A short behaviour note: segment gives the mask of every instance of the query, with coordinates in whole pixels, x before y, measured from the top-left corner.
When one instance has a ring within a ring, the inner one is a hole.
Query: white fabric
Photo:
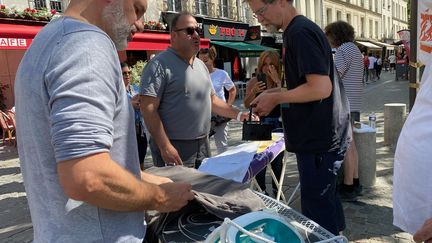
[[[244,177],[253,158],[257,151],[259,145],[258,141],[253,143],[242,144],[236,147],[214,157],[208,158],[204,160],[198,170],[208,174],[215,175],[226,179],[230,179],[238,182],[242,182]]]
[[[228,123],[224,123],[217,126],[215,126],[214,129],[215,130],[214,139],[217,150],[217,153],[220,154],[224,152],[228,149],[228,142],[227,144],[228,136]]]
[[[382,65],[382,60],[383,59],[379,58],[376,60],[377,64],[378,65]]]
[[[395,55],[391,55],[388,57],[389,63],[396,63],[396,56]]]
[[[210,74],[213,86],[217,97],[225,101],[224,90],[223,88],[229,90],[235,86],[233,82],[226,71],[219,69],[215,68],[213,72]]]
[[[374,65],[377,59],[375,57],[371,56],[368,57],[369,61],[369,65],[368,69],[374,69]]]
[[[380,49],[382,48],[376,45],[371,43],[372,42],[364,41],[357,41],[357,44],[358,42],[361,46],[362,45],[371,49]]]
[[[432,66],[427,64],[422,80],[420,89],[415,104],[404,125],[399,138],[395,155],[393,187],[393,223],[403,230],[413,234],[423,225],[424,221],[432,217],[432,127]]]

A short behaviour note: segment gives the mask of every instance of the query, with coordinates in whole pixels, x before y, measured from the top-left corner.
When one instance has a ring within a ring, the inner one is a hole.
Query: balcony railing
[[[189,1],[185,0],[177,1],[179,0],[164,0],[159,2],[160,4],[159,9],[162,11],[166,11],[179,12],[186,11],[190,10],[186,7],[189,5]]]
[[[44,0],[35,0],[33,1],[34,5],[34,9],[38,9],[38,10],[42,9],[46,9],[47,7],[46,1]]]
[[[63,6],[63,4],[61,0],[50,0],[50,9],[53,9],[60,13],[62,13],[64,9]]]
[[[214,9],[211,9],[214,4],[215,3],[210,3],[206,1],[199,0],[195,0],[194,2],[193,0],[193,9],[192,13],[198,15],[212,16],[210,15],[212,14],[208,14]]]
[[[191,13],[195,15],[201,15],[210,17],[215,18],[227,18],[232,20],[243,21],[237,14],[237,8],[234,6],[230,6],[228,5],[210,2],[209,0],[205,1],[206,0],[180,0],[182,1],[174,0],[164,0],[160,2],[159,7],[160,11],[168,11],[179,12],[186,11]]]

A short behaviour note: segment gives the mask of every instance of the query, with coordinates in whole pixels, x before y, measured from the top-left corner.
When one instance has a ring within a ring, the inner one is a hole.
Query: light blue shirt
[[[113,160],[139,178],[140,174],[134,122],[134,111],[128,99],[124,86],[117,52],[114,45],[108,36],[95,26],[83,23],[70,18],[63,17],[51,22],[40,31],[23,58],[16,75],[15,86],[18,151],[33,224],[35,242],[142,242],[145,232],[144,212],[120,212],[99,208],[83,202],[73,201],[66,196],[60,183],[57,168],[59,162],[108,151]]]

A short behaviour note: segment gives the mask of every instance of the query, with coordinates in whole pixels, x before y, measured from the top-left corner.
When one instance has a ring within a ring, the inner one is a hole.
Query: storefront
[[[271,48],[260,45],[261,38],[260,33],[260,26],[254,26],[251,27],[247,24],[237,22],[223,21],[207,18],[203,18],[203,27],[204,37],[211,40],[211,45],[214,45],[218,51],[218,56],[221,60],[217,62],[219,68],[223,68],[230,74],[232,79],[244,81],[250,78],[256,67],[258,62],[258,58],[263,51],[273,49]]]
[[[382,56],[380,56],[384,59],[388,58],[388,55],[389,57],[392,52],[393,54],[395,50],[395,46],[393,45],[382,42],[377,41],[373,41],[371,40],[370,42],[380,47],[381,47],[382,51]]]
[[[7,108],[11,108],[14,103],[14,98],[13,91],[16,72],[19,64],[26,50],[30,45],[33,39],[46,23],[36,23],[37,25],[31,25],[4,23],[0,23],[0,68],[0,88],[4,87],[2,91],[3,92],[4,100]],[[132,41],[130,42],[126,51],[119,52],[120,61],[124,61],[129,58],[134,60],[127,60],[130,62],[136,62],[143,55],[149,55],[152,53],[164,50],[170,45],[170,35],[166,31],[162,32],[158,31],[149,31],[141,33],[136,33]],[[201,48],[209,48],[210,39],[201,39]]]
[[[253,26],[251,27],[247,24],[241,22],[217,19],[200,16],[194,16],[198,23],[199,27],[203,29],[203,31],[201,38],[210,39],[210,45],[215,47],[217,51],[217,58],[215,62],[217,68],[223,69],[228,72],[230,76],[234,81],[239,80],[244,81],[251,77],[251,75],[257,65],[259,56],[262,52],[271,48],[260,45],[261,39],[260,35],[261,31],[260,26]],[[164,23],[169,27],[173,18],[179,13],[171,12],[162,12],[161,16]]]
[[[261,40],[261,45],[273,48],[279,50],[279,54],[281,54],[281,52],[283,45],[283,33],[281,32],[270,33],[266,31],[262,31],[261,34],[262,42]]]
[[[355,42],[361,51],[361,52],[366,54],[367,56],[370,52],[374,56],[378,55],[377,54],[381,55],[382,49],[381,47],[372,43],[371,42],[362,40],[362,41],[359,40],[355,41]]]

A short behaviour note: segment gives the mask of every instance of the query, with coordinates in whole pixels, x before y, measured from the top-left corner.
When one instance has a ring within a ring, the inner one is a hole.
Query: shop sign
[[[240,41],[244,40],[244,39],[246,35],[246,29],[241,29],[232,27],[228,27],[213,25],[204,25],[204,37],[213,40],[233,40]]]
[[[432,0],[418,0],[418,5],[417,28],[417,50],[418,60],[423,63],[427,63],[430,60],[432,52]]]
[[[26,40],[28,39],[16,38],[0,38],[0,48],[11,49],[26,49],[28,46],[30,41]]]
[[[275,37],[275,43],[282,44],[283,42],[283,38],[282,34],[276,34]]]
[[[217,21],[210,21],[205,19],[203,25],[204,34],[204,38],[207,38],[213,40],[237,41],[244,41],[247,33],[247,24],[239,24],[227,22]]]
[[[246,39],[247,41],[260,40],[261,38],[261,27],[259,26],[250,26],[248,30],[247,36]]]

